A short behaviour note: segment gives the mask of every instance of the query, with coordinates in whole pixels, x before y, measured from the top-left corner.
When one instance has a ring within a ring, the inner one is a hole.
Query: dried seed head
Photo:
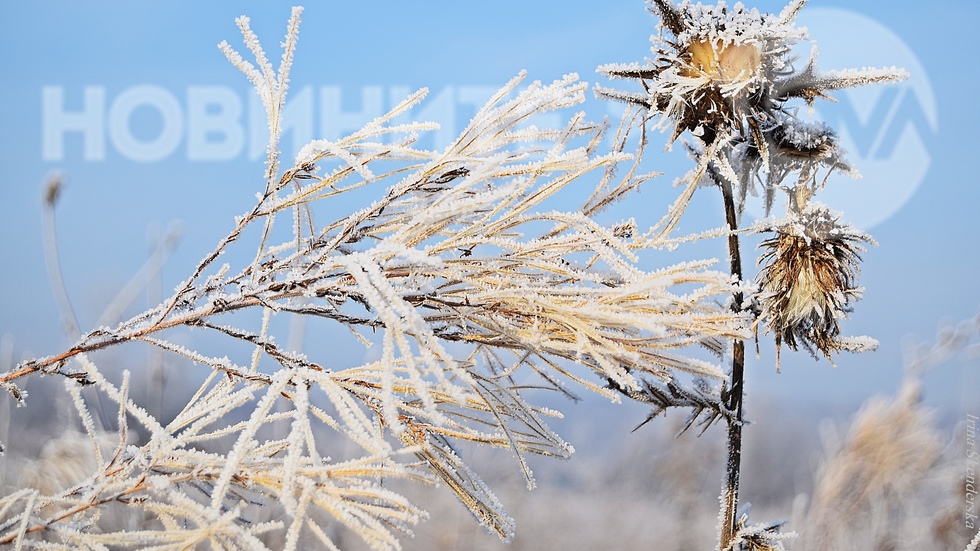
[[[852,309],[850,304],[860,298],[862,290],[856,283],[859,272],[860,253],[866,250],[862,243],[873,243],[870,237],[852,227],[839,224],[837,216],[821,205],[811,205],[805,211],[774,228],[776,235],[760,244],[764,251],[759,261],[763,264],[757,280],[760,290],[758,298],[762,312],[762,318],[774,334],[778,350],[783,342],[794,351],[801,345],[813,354],[818,350],[830,361],[832,353],[844,350],[856,351],[875,347],[869,338],[841,338],[839,323]]]
[[[653,37],[653,62],[649,64],[612,64],[600,66],[597,71],[610,77],[635,79],[641,82],[643,92],[628,92],[602,87],[596,87],[596,95],[638,105],[649,110],[650,116],[661,115],[660,129],[672,129],[671,143],[687,130],[707,145],[720,137],[723,141],[740,136],[751,142],[760,140],[762,130],[777,126],[776,113],[785,112],[788,100],[799,98],[809,103],[833,90],[873,83],[897,82],[907,77],[906,72],[895,69],[876,69],[823,73],[816,71],[815,49],[802,69],[794,54],[795,45],[808,37],[806,29],[795,25],[793,20],[805,1],[793,0],[778,16],[745,7],[741,2],[729,5],[723,0],[714,5],[686,0],[677,4],[670,0],[654,0],[653,12],[661,18],[660,35]],[[763,150],[766,144],[756,143]]]
[[[65,181],[64,175],[60,172],[56,171],[49,174],[45,180],[44,185],[44,197],[45,205],[50,208],[53,208],[57,202],[64,187]]]
[[[655,66],[650,67],[616,66],[600,67],[600,71],[614,77],[639,78],[643,83],[646,97],[618,94],[614,91],[599,89],[600,94],[644,105],[653,112],[665,115],[662,128],[674,125],[671,141],[689,129],[703,142],[709,143],[718,135],[744,131],[748,120],[766,120],[777,107],[778,98],[774,97],[775,81],[789,73],[790,60],[788,56],[794,44],[806,36],[806,29],[799,29],[776,16],[745,8],[741,3],[728,7],[723,1],[714,6],[684,2],[676,6],[662,1],[658,7],[665,22],[661,35],[654,43]],[[668,39],[663,34],[664,29],[674,36]]]

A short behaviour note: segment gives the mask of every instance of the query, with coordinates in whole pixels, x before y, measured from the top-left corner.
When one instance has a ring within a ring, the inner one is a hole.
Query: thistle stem
[[[729,388],[724,398],[726,407],[733,415],[728,418],[728,433],[726,473],[722,496],[720,551],[725,551],[731,548],[736,530],[742,437],[742,407],[745,351],[743,341],[736,338],[733,345],[732,368]],[[742,271],[739,238],[737,233],[738,223],[731,183],[724,178],[718,178],[723,195],[726,220],[730,231],[728,242],[731,274],[736,281],[742,282]],[[743,294],[737,290],[733,295],[732,310],[739,313],[742,308]]]

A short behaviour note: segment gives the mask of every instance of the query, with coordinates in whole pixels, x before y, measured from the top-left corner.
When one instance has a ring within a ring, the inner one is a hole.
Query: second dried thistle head
[[[818,350],[832,363],[832,354],[841,351],[862,351],[877,348],[877,341],[868,337],[841,337],[840,323],[852,309],[852,303],[860,298],[863,290],[857,283],[861,253],[866,251],[865,244],[875,244],[871,237],[852,226],[841,223],[838,215],[823,205],[813,202],[802,212],[795,212],[769,229],[776,234],[759,245],[764,250],[759,260],[761,265],[757,280],[760,318],[774,334],[778,351],[784,342],[792,351],[803,347],[816,357]]]

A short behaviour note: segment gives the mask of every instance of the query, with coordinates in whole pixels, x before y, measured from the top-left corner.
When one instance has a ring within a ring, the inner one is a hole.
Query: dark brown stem
[[[732,368],[729,388],[723,398],[726,406],[731,414],[728,418],[728,440],[725,485],[723,489],[720,546],[721,551],[730,550],[736,530],[742,437],[742,407],[745,351],[743,341],[736,338],[733,345]],[[731,182],[724,178],[718,178],[723,194],[726,219],[730,232],[728,239],[728,244],[730,263],[730,273],[737,282],[742,282],[742,269],[738,233],[738,224]],[[739,313],[742,308],[743,294],[736,291],[733,295],[732,310]]]

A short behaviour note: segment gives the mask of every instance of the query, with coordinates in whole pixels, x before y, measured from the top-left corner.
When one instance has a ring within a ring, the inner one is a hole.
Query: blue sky
[[[146,236],[176,222],[182,227],[183,241],[163,271],[163,287],[171,290],[232,226],[232,217],[248,208],[261,185],[262,162],[249,155],[248,83],[214,46],[222,40],[241,46],[234,18],[245,12],[270,52],[283,35],[289,2],[102,2],[95,5],[63,1],[0,3],[0,47],[7,73],[0,95],[0,330],[14,346],[15,356],[50,353],[68,344],[47,282],[41,240],[41,182],[51,169],[63,170],[70,180],[58,210],[63,269],[84,329],[94,324],[103,306],[143,263],[148,248]],[[881,245],[867,252],[861,280],[867,290],[845,330],[877,337],[882,345],[876,353],[840,357],[837,369],[802,354],[784,354],[782,375],[774,374],[771,340],[762,339],[762,358],[751,365],[749,391],[848,409],[872,393],[893,391],[900,374],[903,344],[908,336],[931,341],[939,322],[968,319],[980,310],[980,183],[973,168],[980,116],[973,24],[980,16],[980,5],[963,0],[916,5],[910,2],[813,0],[799,18],[812,26],[834,68],[917,63],[920,69],[909,86],[840,97],[843,111],[829,111],[877,168],[865,171],[866,194],[852,207],[856,214],[882,219],[870,230]],[[338,101],[341,114],[369,110],[375,98],[387,107],[393,97],[426,85],[437,105],[427,114],[449,118],[458,131],[472,113],[472,101],[526,69],[531,80],[550,80],[572,71],[599,83],[597,64],[644,60],[655,23],[640,0],[609,2],[319,2],[306,5],[290,90],[311,106],[313,137],[319,137],[328,98]],[[189,159],[191,95],[225,93],[240,99],[243,140],[200,160]],[[81,111],[86,87],[103,95],[102,155],[87,155],[79,132],[65,134],[62,152],[44,151],[44,90],[60,90],[63,112]],[[980,378],[976,361],[958,358],[927,376],[926,396],[955,421],[960,409],[980,410]],[[173,127],[175,146],[150,152],[151,160],[136,160],[126,145],[154,139],[167,126],[166,117],[148,108],[126,110],[122,99],[152,88],[175,101],[183,128]],[[652,167],[668,174],[647,185],[664,188],[688,167],[680,150],[654,159]],[[641,224],[654,224],[666,207],[653,192],[640,195],[631,212]],[[594,119],[615,112],[615,107],[592,101],[584,107]],[[130,136],[112,125],[111,112],[128,114]],[[759,2],[764,11],[780,11],[782,2]],[[888,129],[895,129],[900,139],[889,139]],[[711,255],[725,254],[721,244]]]

